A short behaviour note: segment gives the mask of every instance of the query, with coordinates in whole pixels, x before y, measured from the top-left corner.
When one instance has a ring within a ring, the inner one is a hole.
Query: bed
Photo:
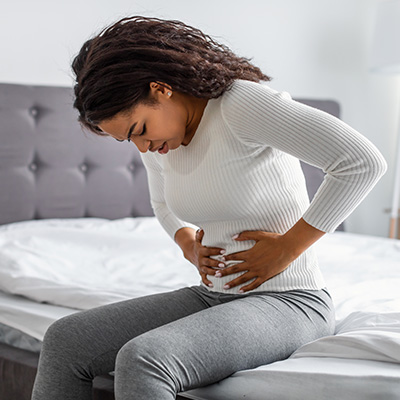
[[[57,319],[80,310],[125,299],[199,283],[199,277],[194,267],[184,259],[179,249],[162,229],[153,215],[150,204],[145,171],[135,146],[81,132],[72,107],[72,92],[69,88],[0,84],[0,400],[29,400],[43,336],[48,326]],[[251,370],[241,371],[216,384],[179,394],[180,400],[291,399],[400,399],[400,240],[345,233],[341,225],[340,230],[321,239],[316,245],[322,270],[337,309],[337,323],[335,335],[317,340],[300,348],[288,359]],[[97,400],[113,399],[113,378],[111,374],[94,379],[93,398]],[[311,198],[323,178],[323,172],[303,164]],[[338,116],[340,108],[335,101],[298,100]],[[148,237],[157,242],[157,252],[150,251]]]

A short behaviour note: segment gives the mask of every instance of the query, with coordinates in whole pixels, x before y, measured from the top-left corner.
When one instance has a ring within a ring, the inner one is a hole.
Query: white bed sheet
[[[320,339],[302,347],[287,360],[247,371],[241,371],[226,380],[206,388],[197,389],[187,393],[188,398],[215,400],[247,398],[254,400],[265,398],[265,394],[274,399],[334,398],[349,399],[400,399],[400,241],[338,232],[321,239],[316,245],[319,255],[320,265],[337,309],[337,327],[335,336]],[[56,319],[82,309],[125,299],[199,283],[197,272],[183,257],[180,251],[153,218],[128,219],[114,221],[96,219],[35,221],[13,224],[0,228],[0,323],[6,324],[41,340],[48,326]],[[30,299],[57,303],[53,304],[39,303]],[[23,294],[31,299],[14,295]],[[338,377],[342,383],[337,387]],[[55,239],[59,246],[52,245]],[[282,385],[286,388],[283,396]]]
[[[47,328],[55,321],[63,317],[79,311],[80,310],[47,304],[39,303],[21,296],[17,296],[0,291],[0,323],[7,325],[37,339],[42,341]]]
[[[241,399],[258,400],[312,400],[398,400],[400,396],[400,369],[398,364],[383,362],[363,360],[330,358],[309,357],[300,359],[290,359],[264,366],[251,370],[237,372],[232,376],[217,383],[203,388],[185,392],[186,398],[194,400],[237,400]]]

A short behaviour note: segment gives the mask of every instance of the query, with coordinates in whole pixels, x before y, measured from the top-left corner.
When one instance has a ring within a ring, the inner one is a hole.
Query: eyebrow
[[[135,128],[137,124],[136,121],[130,128],[128,132],[127,137],[127,138],[129,142],[133,131]],[[119,142],[122,142],[126,139],[121,140],[119,139],[115,139]]]

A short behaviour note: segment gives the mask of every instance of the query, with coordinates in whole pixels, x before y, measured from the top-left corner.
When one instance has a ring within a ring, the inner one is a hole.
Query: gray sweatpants
[[[115,369],[115,394],[117,400],[175,400],[176,393],[217,382],[239,370],[252,368],[286,358],[303,344],[334,332],[334,312],[330,296],[325,290],[317,291],[296,290],[278,293],[262,292],[236,295],[210,292],[206,287],[197,286],[166,293],[153,295],[117,303],[77,313],[57,321],[49,328],[45,336],[32,398],[34,400],[88,400],[92,398],[92,381],[95,376],[107,373]]]

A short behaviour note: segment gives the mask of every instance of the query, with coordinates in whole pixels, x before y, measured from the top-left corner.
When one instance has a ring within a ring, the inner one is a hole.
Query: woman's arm
[[[171,238],[174,240],[176,232],[180,229],[186,227],[196,230],[197,227],[178,218],[172,213],[165,202],[164,193],[164,180],[162,168],[155,158],[154,154],[149,152],[140,154],[147,173],[148,183],[150,195],[150,201],[155,215],[162,226]]]
[[[292,100],[288,94],[279,93],[268,87],[252,82],[238,81],[224,97],[222,103],[222,112],[226,122],[237,139],[246,146],[257,147],[267,146],[291,155],[310,164],[321,168],[326,174],[324,180],[308,208],[298,222],[284,234],[257,231],[239,233],[237,240],[252,240],[256,242],[254,246],[248,250],[225,256],[226,260],[242,260],[242,262],[218,272],[214,276],[222,276],[238,272],[245,272],[242,276],[228,283],[227,288],[252,281],[241,289],[246,291],[256,288],[262,283],[285,270],[289,265],[294,260],[326,232],[333,232],[340,223],[350,214],[370,191],[386,170],[386,162],[376,147],[358,132],[340,120],[328,114]]]
[[[164,181],[161,167],[154,158],[153,154],[141,154],[143,162],[146,168],[148,179],[151,204],[156,217],[166,231],[182,250],[185,258],[197,267],[201,276],[203,283],[209,286],[213,285],[207,278],[207,274],[214,274],[215,268],[220,267],[225,265],[219,261],[210,258],[211,255],[224,254],[224,250],[220,248],[209,248],[201,245],[201,240],[204,233],[191,224],[183,221],[176,217],[169,209],[165,202],[164,195]]]
[[[246,146],[258,147],[267,146],[291,155],[307,163],[320,168],[326,173],[324,180],[308,208],[302,216],[307,223],[324,232],[333,232],[340,223],[356,208],[386,171],[387,165],[380,152],[370,141],[344,122],[324,112],[292,100],[289,94],[277,92],[266,85],[244,81],[238,81],[229,92],[224,94],[221,107],[223,115],[234,136]]]
[[[178,230],[175,234],[175,241],[179,246],[182,250],[185,258],[194,264],[194,246],[196,239],[196,232],[193,228],[185,227]]]
[[[326,233],[315,228],[309,224],[302,218],[292,227],[292,228],[283,235],[285,239],[286,247],[291,256],[292,261],[298,257],[314,243],[322,237]]]

